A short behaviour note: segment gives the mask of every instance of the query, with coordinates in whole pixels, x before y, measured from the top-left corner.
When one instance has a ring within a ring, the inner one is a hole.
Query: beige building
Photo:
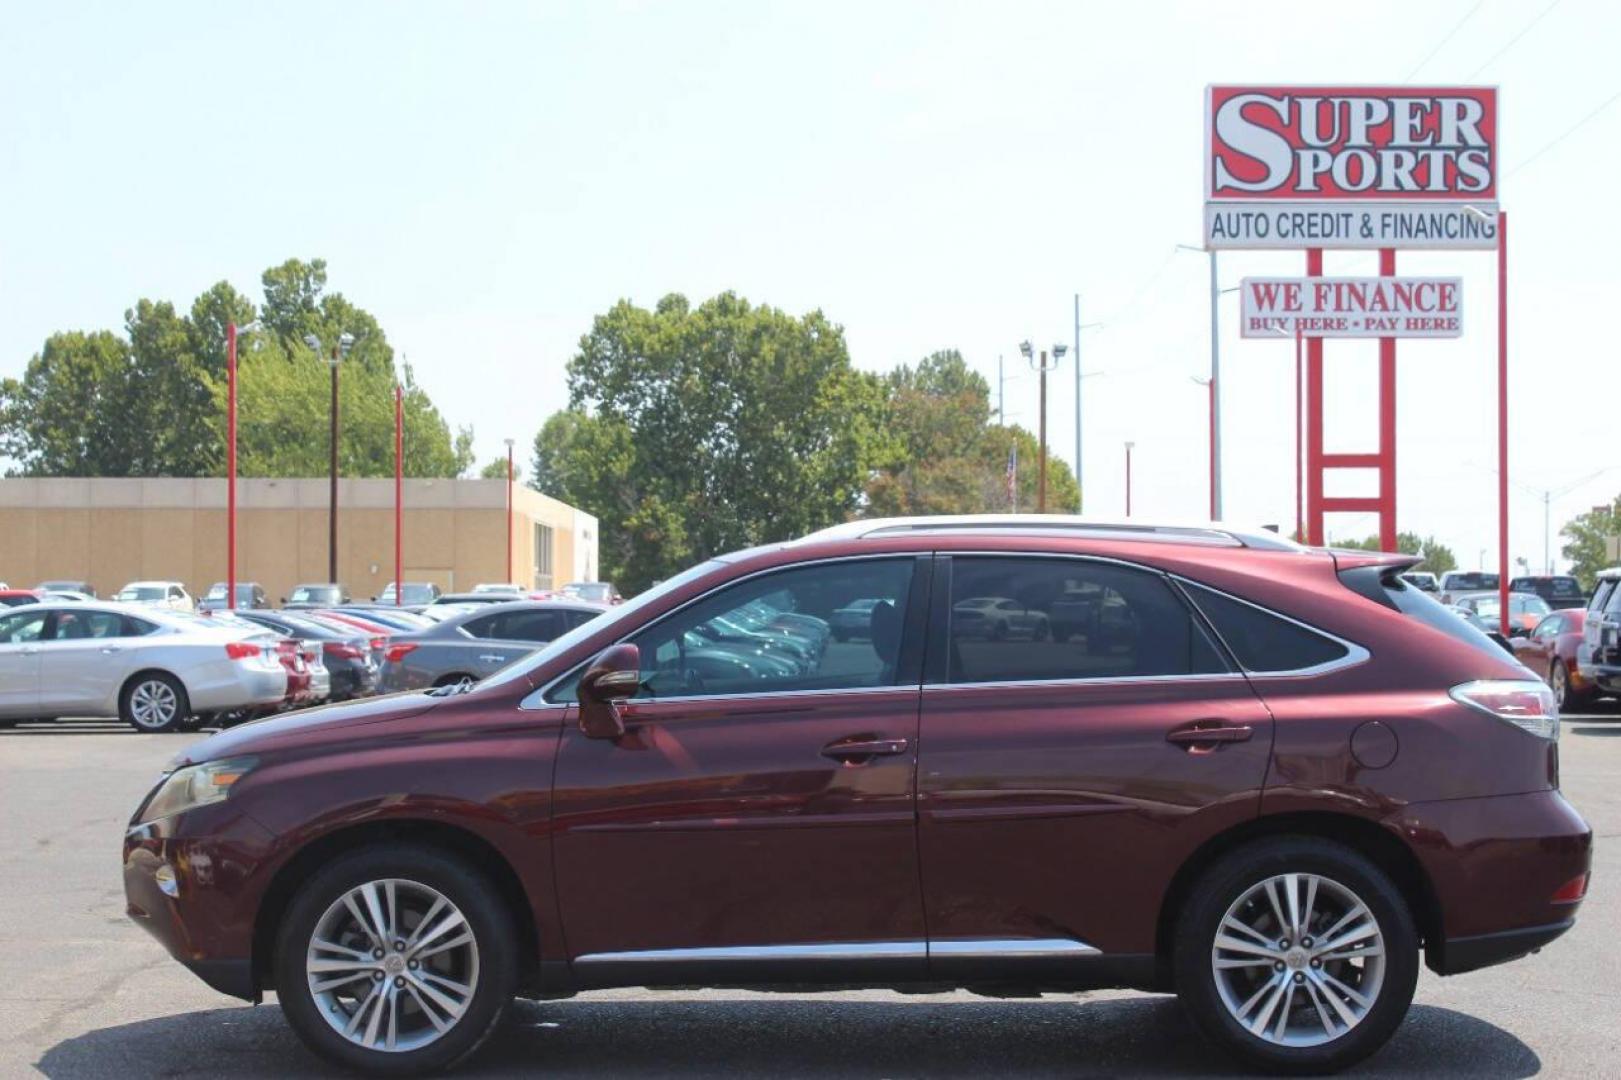
[[[22,589],[50,579],[87,580],[105,597],[133,580],[179,580],[197,597],[227,576],[227,495],[225,479],[151,478],[0,478],[0,580]],[[406,479],[403,490],[403,579],[434,582],[446,591],[468,590],[478,583],[507,581],[506,481],[478,479]],[[273,603],[298,583],[328,580],[328,481],[324,479],[243,479],[238,482],[237,580],[260,583]],[[597,520],[588,514],[522,486],[513,487],[512,580],[539,588],[597,579]],[[394,575],[394,482],[391,478],[339,480],[337,574],[357,601],[379,594]]]

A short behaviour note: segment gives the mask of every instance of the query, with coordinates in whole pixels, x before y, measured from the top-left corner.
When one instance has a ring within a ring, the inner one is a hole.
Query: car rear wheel
[[[1196,885],[1178,923],[1174,958],[1177,993],[1203,1034],[1246,1064],[1278,1073],[1311,1073],[1343,1069],[1382,1048],[1405,1015],[1414,993],[1418,967],[1418,936],[1406,904],[1389,877],[1364,856],[1338,843],[1301,836],[1261,841],[1236,850],[1217,862]]]
[[[149,672],[137,676],[126,685],[120,697],[120,718],[142,733],[166,733],[180,731],[190,718],[190,707],[184,687],[172,676],[158,672]]]
[[[512,918],[489,880],[459,859],[428,846],[388,845],[351,852],[314,875],[291,902],[279,932],[275,966],[277,993],[288,1020],[310,1049],[342,1066],[378,1075],[404,1075],[443,1070],[471,1055],[496,1027],[514,995],[517,975]]]
[[[1551,667],[1550,681],[1559,709],[1562,713],[1575,710],[1587,704],[1591,696],[1571,688],[1568,670],[1564,662],[1556,659]]]

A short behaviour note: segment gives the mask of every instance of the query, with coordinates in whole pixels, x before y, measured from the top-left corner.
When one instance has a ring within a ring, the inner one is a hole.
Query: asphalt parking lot
[[[255,1008],[215,994],[168,957],[159,945],[124,917],[118,857],[124,823],[167,759],[197,736],[141,736],[113,722],[67,721],[0,731],[0,1028],[0,1076],[143,1077],[331,1075],[296,1040],[273,1001]],[[913,996],[868,991],[796,996],[727,992],[664,994],[613,990],[561,1002],[520,1004],[513,1020],[462,1075],[765,1076],[920,1076],[1235,1075],[1194,1034],[1171,998],[1114,992],[997,1002],[964,994]],[[1575,929],[1545,952],[1515,964],[1443,981],[1425,971],[1412,1013],[1394,1041],[1356,1075],[1508,1077],[1621,1075],[1621,856],[1621,710],[1566,719],[1562,744],[1564,788],[1598,834],[1593,890]]]

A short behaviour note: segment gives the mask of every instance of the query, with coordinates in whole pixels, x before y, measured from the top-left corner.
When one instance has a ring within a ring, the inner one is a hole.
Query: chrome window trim
[[[1245,667],[1191,594],[1184,593],[1187,600],[1209,624],[1209,630],[1249,679],[1294,678],[1312,677],[1360,665],[1371,659],[1371,653],[1363,646],[1318,627],[1203,582],[1172,573],[1168,577],[1180,586],[1197,587],[1281,620],[1335,643],[1346,649],[1346,656],[1308,667],[1273,671],[1257,671]]]
[[[1086,942],[1065,938],[988,938],[984,939],[917,940],[746,946],[681,948],[592,953],[575,957],[572,962],[585,966],[616,963],[653,964],[680,962],[781,961],[848,961],[890,959],[1019,959],[1092,957],[1104,954]]]
[[[861,561],[888,560],[911,560],[934,554],[931,548],[914,551],[890,551],[826,557],[788,563],[762,568],[745,575],[722,582],[603,646],[607,648],[627,641],[630,637],[643,632],[722,591],[764,575],[828,564]],[[917,690],[917,683],[879,687],[824,688],[804,690],[782,691],[763,690],[755,693],[712,694],[642,699],[643,703],[696,700],[709,701],[753,697],[807,694],[848,693],[876,690]],[[519,704],[519,709],[533,709],[532,698],[545,705],[574,704],[570,702],[547,702],[545,697],[552,689],[572,676],[589,662],[589,658],[568,669],[522,699]]]
[[[1025,688],[1072,688],[1163,683],[1245,681],[1247,675],[1240,670],[1227,672],[1173,675],[1140,675],[1097,677],[1072,677],[1057,679],[1035,679],[976,682],[927,683],[921,688],[926,691],[954,691]]]

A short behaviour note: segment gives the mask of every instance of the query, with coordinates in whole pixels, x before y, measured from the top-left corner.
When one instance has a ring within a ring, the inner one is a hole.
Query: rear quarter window
[[[1191,598],[1245,670],[1260,673],[1278,673],[1308,670],[1346,658],[1350,650],[1341,642],[1270,611],[1192,583],[1185,584]],[[1419,595],[1419,590],[1408,585],[1408,591]]]

